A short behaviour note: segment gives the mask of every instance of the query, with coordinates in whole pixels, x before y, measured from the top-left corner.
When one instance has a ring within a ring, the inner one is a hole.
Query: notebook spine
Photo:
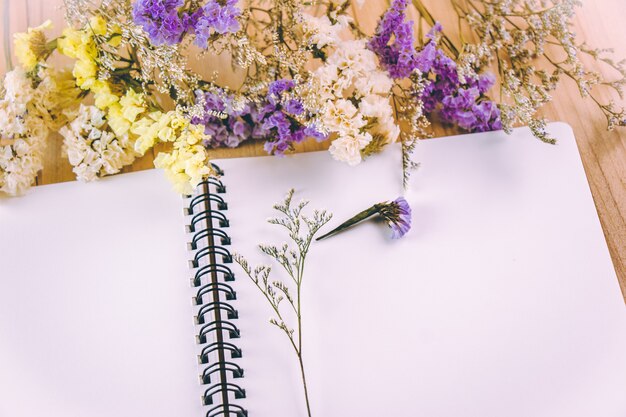
[[[244,370],[237,362],[242,356],[242,350],[236,345],[236,341],[240,336],[240,332],[235,323],[238,318],[238,313],[231,301],[236,299],[236,293],[231,284],[235,279],[235,275],[228,264],[232,264],[232,256],[228,248],[232,242],[226,230],[230,223],[227,217],[228,204],[225,199],[226,188],[220,179],[224,172],[214,164],[214,169],[220,177],[211,177],[199,184],[197,194],[188,197],[185,212],[189,219],[186,231],[192,235],[187,248],[194,254],[189,264],[193,272],[191,284],[194,289],[193,304],[196,310],[194,319],[197,331],[196,340],[199,346],[200,383],[205,386],[201,401],[207,408],[206,417],[230,416],[243,417],[249,414],[238,402],[245,397],[245,391],[239,382],[244,376]]]

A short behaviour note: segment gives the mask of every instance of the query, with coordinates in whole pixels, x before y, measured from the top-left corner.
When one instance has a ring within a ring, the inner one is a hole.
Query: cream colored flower
[[[342,19],[336,23],[332,23],[329,18],[325,15],[318,17],[305,13],[303,15],[305,33],[305,37],[320,50],[327,45],[333,46],[340,42],[340,32],[347,27],[348,23],[347,19]]]
[[[324,126],[331,132],[338,132],[341,134],[354,134],[367,123],[351,101],[343,99],[333,102],[328,103],[323,119]]]
[[[329,150],[334,159],[342,162],[346,162],[348,165],[353,166],[358,165],[362,160],[361,151],[372,141],[372,137],[368,132],[363,134],[359,134],[346,136],[342,136],[332,142]]]
[[[68,125],[61,128],[60,133],[64,138],[64,147],[73,170],[79,180],[84,181],[92,181],[100,177],[117,173],[125,166],[130,164],[135,160],[136,154],[134,150],[134,144],[127,134],[118,136],[108,129],[106,113],[94,106],[88,106],[80,105],[79,116]]]

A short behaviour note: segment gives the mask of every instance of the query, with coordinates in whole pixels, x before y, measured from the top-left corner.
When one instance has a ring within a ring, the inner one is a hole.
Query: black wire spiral
[[[198,331],[196,341],[203,347],[197,361],[201,367],[200,383],[207,386],[202,396],[202,404],[207,405],[215,405],[206,412],[206,417],[230,416],[247,417],[249,412],[233,401],[245,397],[245,389],[232,381],[244,377],[244,371],[238,364],[229,359],[242,358],[242,351],[231,341],[240,337],[240,331],[232,321],[238,318],[238,311],[228,302],[236,299],[236,291],[226,282],[235,281],[235,274],[226,264],[232,263],[232,255],[226,247],[231,244],[231,239],[223,229],[229,227],[229,221],[223,211],[227,211],[228,205],[223,196],[218,195],[226,193],[226,188],[219,178],[212,177],[199,184],[197,194],[188,197],[185,214],[191,217],[186,231],[193,234],[188,247],[195,255],[189,263],[194,272],[190,284],[197,289],[192,301],[193,305],[198,307],[195,319]],[[224,172],[217,166],[213,165],[215,171],[221,176]]]

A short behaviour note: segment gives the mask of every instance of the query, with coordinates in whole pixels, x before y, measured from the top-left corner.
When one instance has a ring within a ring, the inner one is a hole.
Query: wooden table
[[[623,293],[626,298],[626,127],[608,133],[604,117],[591,100],[582,100],[574,83],[566,80],[555,94],[553,103],[545,107],[544,115],[549,119],[565,121],[573,127],[586,172],[608,245]],[[575,23],[578,35],[594,46],[615,48],[617,59],[626,58],[626,26],[623,21],[626,11],[626,3],[622,0],[588,0],[579,11]],[[5,35],[18,31],[24,31],[27,26],[35,26],[47,19],[54,21],[57,34],[63,26],[63,13],[60,9],[61,0],[0,0],[0,13],[5,19],[8,15],[8,25],[2,24]],[[37,184],[46,184],[74,180],[70,165],[61,154],[61,142],[58,137],[52,137],[49,143],[44,170],[38,175]],[[447,1],[427,0],[427,4],[435,17],[448,28],[456,27],[456,20]],[[368,0],[365,8],[358,12],[359,21],[371,29],[385,8],[386,1]],[[261,144],[248,144],[237,149],[223,149],[210,151],[212,157],[227,157],[264,155]],[[154,154],[150,153],[123,171],[133,171],[151,168]],[[436,126],[434,131],[436,137],[458,133],[453,129]],[[322,149],[326,146],[314,143],[305,143],[297,149],[303,151]],[[618,104],[625,105],[626,101],[603,94],[602,99],[614,98]],[[230,70],[222,71],[222,81],[228,81]],[[597,70],[605,72],[606,68],[594,65]],[[0,69],[4,74],[5,66],[3,59]],[[6,55],[2,46],[2,57]]]

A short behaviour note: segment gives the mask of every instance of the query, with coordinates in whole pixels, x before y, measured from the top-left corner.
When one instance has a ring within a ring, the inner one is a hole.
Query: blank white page
[[[35,188],[24,197],[0,200],[0,416],[21,417],[47,416],[54,417],[156,417],[203,416],[195,344],[186,233],[182,198],[175,193],[159,171],[147,171],[107,178],[93,184],[67,183]]]
[[[433,417],[623,417],[626,413],[626,311],[571,129],[566,124],[550,124],[550,131],[560,141],[555,147],[541,143],[526,129],[518,129],[510,136],[496,132],[430,140],[419,143],[415,158],[422,162],[407,196],[413,209],[413,228],[405,238],[392,242],[387,227],[370,221],[342,234],[313,244],[307,262],[303,290],[304,355],[314,415],[324,417],[424,416]],[[329,209],[335,216],[325,231],[374,203],[395,198],[401,193],[400,155],[396,148],[373,158],[354,168],[332,161],[326,152],[271,158],[248,158],[217,161],[225,172],[224,178],[233,250],[246,256],[254,264],[271,262],[255,245],[288,241],[282,229],[265,221],[276,214],[271,208],[292,187],[296,189],[295,199],[311,199],[311,207]],[[267,322],[273,313],[251,281],[237,268],[237,305],[243,357],[240,361],[246,376],[237,383],[247,389],[247,398],[241,401],[253,416],[293,417],[306,415],[296,359],[283,333]],[[274,278],[286,279],[279,266],[274,264]]]

